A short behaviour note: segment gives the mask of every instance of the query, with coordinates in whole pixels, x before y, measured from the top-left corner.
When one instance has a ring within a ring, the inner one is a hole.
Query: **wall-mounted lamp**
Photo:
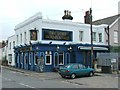
[[[68,51],[72,52],[70,51],[72,51],[72,47],[70,46],[68,49]]]
[[[26,42],[25,45],[26,46],[27,46]]]
[[[65,42],[62,44],[65,45],[67,43]]]
[[[49,42],[49,44],[52,44],[52,42]]]
[[[57,51],[59,51],[59,47],[60,48],[57,44],[57,49],[56,47]]]
[[[32,45],[31,41],[29,41],[29,44]]]

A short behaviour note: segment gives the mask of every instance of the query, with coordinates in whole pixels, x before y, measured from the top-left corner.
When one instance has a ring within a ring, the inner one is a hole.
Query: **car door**
[[[87,71],[85,66],[81,64],[78,64],[79,70],[79,76],[83,76],[83,75],[87,74]]]
[[[70,73],[75,73],[78,77],[79,73],[79,71],[78,64],[74,64],[73,66],[72,64],[71,70],[72,72]]]

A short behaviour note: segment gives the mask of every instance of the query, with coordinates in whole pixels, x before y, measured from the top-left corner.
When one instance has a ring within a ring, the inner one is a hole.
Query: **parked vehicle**
[[[91,68],[87,67],[82,64],[76,63],[70,63],[72,64],[68,64],[62,67],[60,67],[58,72],[61,76],[62,77],[64,78],[68,76],[73,79],[77,77],[78,76],[82,76],[86,75],[93,76],[95,71],[93,68]]]

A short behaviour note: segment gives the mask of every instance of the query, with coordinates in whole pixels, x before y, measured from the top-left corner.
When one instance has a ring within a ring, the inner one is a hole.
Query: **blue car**
[[[64,78],[69,76],[69,77],[73,79],[77,77],[78,76],[82,76],[86,75],[93,76],[95,71],[93,68],[91,68],[87,67],[82,64],[76,63],[70,63],[72,64],[68,64],[64,66],[60,67],[58,72],[61,76],[62,77]]]

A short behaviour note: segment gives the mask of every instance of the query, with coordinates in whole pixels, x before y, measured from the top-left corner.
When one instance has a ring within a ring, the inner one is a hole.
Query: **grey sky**
[[[70,10],[73,17],[73,21],[78,22],[84,22],[84,12],[90,8],[92,8],[93,12],[93,20],[95,20],[107,17],[114,15],[116,15],[118,12],[118,1],[120,1],[120,0],[0,0],[0,12],[1,10],[0,17],[0,41],[7,39],[10,36],[14,34],[14,29],[15,25],[16,25],[21,22],[38,12],[42,12],[43,18],[46,19],[63,20],[61,19],[64,13],[64,10]]]

